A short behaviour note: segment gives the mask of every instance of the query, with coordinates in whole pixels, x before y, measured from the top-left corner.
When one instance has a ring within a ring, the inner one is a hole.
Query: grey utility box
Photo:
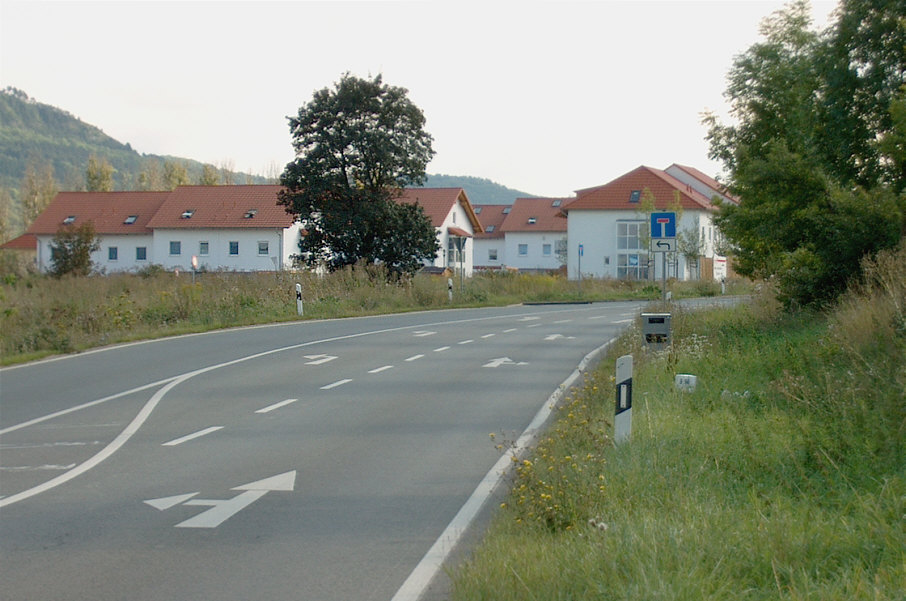
[[[642,325],[642,335],[647,347],[653,350],[662,350],[671,344],[671,313],[641,313]]]

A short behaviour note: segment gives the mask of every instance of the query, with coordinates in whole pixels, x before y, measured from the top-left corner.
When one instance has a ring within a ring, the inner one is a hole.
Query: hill
[[[58,189],[71,190],[83,189],[87,164],[92,155],[105,160],[113,167],[114,188],[118,190],[140,189],[140,175],[153,173],[160,177],[166,162],[184,165],[190,182],[199,183],[205,165],[198,161],[177,157],[138,153],[127,143],[118,142],[98,128],[61,109],[36,101],[22,91],[9,87],[0,92],[0,195],[9,205],[6,215],[9,238],[24,230],[19,189],[29,165],[34,169],[51,168]],[[531,195],[478,177],[442,175],[429,175],[425,186],[436,187],[463,187],[471,200],[477,204],[508,204],[518,197]],[[230,183],[267,183],[274,180],[258,175],[231,172],[218,169],[218,173]]]

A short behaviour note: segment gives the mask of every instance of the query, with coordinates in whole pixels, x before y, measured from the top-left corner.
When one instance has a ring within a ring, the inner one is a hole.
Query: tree
[[[280,180],[286,191],[281,193],[279,202],[300,219],[307,232],[300,245],[300,259],[309,266],[324,265],[333,270],[360,262],[385,264],[394,275],[415,272],[424,260],[434,258],[439,247],[433,226],[421,207],[397,202],[406,185],[421,185],[425,180],[425,169],[433,155],[432,138],[424,129],[425,119],[421,110],[409,100],[406,89],[384,84],[380,75],[368,80],[345,74],[333,89],[325,88],[314,93],[312,100],[299,109],[297,117],[288,119],[297,159],[286,166]]]
[[[211,186],[218,185],[219,179],[219,172],[215,166],[208,164],[204,164],[202,170],[198,183],[199,185],[206,186]]]
[[[68,274],[80,276],[90,275],[92,266],[91,253],[99,250],[100,245],[96,237],[93,223],[89,221],[77,227],[69,225],[61,227],[54,236],[51,245],[51,273],[58,277]]]
[[[95,155],[90,155],[88,165],[86,171],[86,189],[89,191],[106,192],[113,191],[114,187],[113,178],[113,174],[114,170],[112,166],[106,159],[100,158]]]
[[[20,196],[22,203],[24,226],[28,227],[35,219],[50,203],[58,192],[52,165],[48,163],[40,165],[33,159],[27,164],[20,190]]]
[[[906,14],[902,4],[883,0],[844,0],[835,26],[820,35],[809,30],[808,2],[798,0],[766,21],[761,29],[766,41],[754,45],[734,62],[727,92],[737,124],[727,127],[708,115],[705,120],[709,127],[710,155],[725,164],[731,190],[741,199],[740,205],[724,205],[715,221],[735,252],[735,267],[741,275],[778,278],[781,299],[789,305],[821,306],[833,300],[859,272],[863,257],[897,244],[906,225],[901,159],[894,158],[902,146],[897,90],[904,84]],[[899,48],[871,37],[899,40]]]
[[[185,185],[189,184],[188,170],[185,162],[181,163],[173,161],[164,160],[164,178],[166,185],[166,190],[172,190],[179,186]]]

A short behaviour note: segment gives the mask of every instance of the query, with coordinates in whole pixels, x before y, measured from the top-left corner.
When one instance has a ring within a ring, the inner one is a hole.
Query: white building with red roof
[[[505,239],[505,259],[507,267],[525,271],[554,271],[565,267],[567,259],[567,219],[562,210],[573,199],[561,198],[517,198],[511,208],[501,226]]]
[[[441,248],[434,260],[426,267],[448,268],[454,271],[461,270],[465,276],[471,276],[474,265],[474,235],[482,230],[481,224],[464,189],[460,188],[405,188],[398,202],[417,204],[421,206],[435,228]]]
[[[473,208],[482,225],[482,232],[475,232],[473,252],[474,267],[478,270],[497,270],[506,267],[505,237],[501,228],[505,219],[512,209],[512,205],[488,204],[484,205],[474,205]]]
[[[717,254],[718,238],[712,219],[717,210],[715,199],[736,202],[715,180],[692,168],[673,165],[666,170],[642,166],[601,186],[577,191],[576,196],[564,209],[568,217],[568,272],[571,279],[582,277],[606,277],[624,279],[660,279],[665,271],[662,259],[666,258],[667,276],[682,280],[719,278],[726,275],[714,266],[726,266],[726,259]],[[672,211],[677,208],[677,235],[687,241],[699,241],[698,249],[684,253],[682,244],[677,253],[649,253],[649,216],[642,201],[647,190],[654,196],[654,209],[658,211]]]

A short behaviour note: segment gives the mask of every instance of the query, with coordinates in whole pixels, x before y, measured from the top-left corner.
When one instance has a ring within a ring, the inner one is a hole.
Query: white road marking
[[[36,448],[57,447],[80,446],[97,445],[102,444],[101,441],[92,441],[90,442],[62,442],[40,443],[12,444],[0,444],[0,450],[23,449]]]
[[[386,365],[381,367],[373,369],[367,372],[371,374],[375,374],[391,369],[395,366],[390,365]]]
[[[291,398],[271,405],[257,410],[254,412],[257,414],[265,414],[272,411],[296,402],[299,400],[295,398]]]
[[[329,362],[338,358],[337,356],[324,355],[323,353],[318,355],[305,355],[304,357],[311,360],[304,363],[307,365],[320,365]]]
[[[516,331],[517,331],[518,328],[511,328],[503,331],[503,333],[510,333]]]
[[[531,321],[538,320],[541,318],[537,316],[526,316],[521,318],[517,321],[523,321],[521,322],[527,321]]]
[[[343,385],[352,381],[352,379],[343,379],[321,387],[322,390],[329,390]]]
[[[465,345],[474,342],[474,340],[470,339],[466,340],[464,340],[459,342],[458,344],[461,345]]]
[[[441,347],[434,349],[434,352],[443,352],[450,349],[452,347],[448,346],[445,346]]]
[[[407,362],[412,362],[424,357],[424,354],[416,354],[404,360]]]
[[[627,319],[619,320],[612,323],[621,324],[630,323],[634,322],[634,318],[632,319]]]
[[[429,331],[420,330],[418,331],[413,332],[414,337],[424,337],[434,335],[438,332],[434,331]]]
[[[485,339],[490,338],[495,336],[494,332],[489,334],[486,334],[481,336],[482,339]]]
[[[538,323],[540,324],[532,324],[525,326],[528,328],[534,328],[539,327],[543,324]]]
[[[184,443],[207,435],[217,431],[223,429],[223,426],[212,426],[191,434],[163,443],[162,446],[177,446]]]
[[[573,336],[565,336],[561,334],[552,334],[545,337],[545,340],[548,341],[556,340],[561,338],[566,339],[575,339],[575,337]]]
[[[572,319],[565,319],[561,320],[554,321],[551,323],[556,324],[569,323],[573,321]]]
[[[171,508],[188,500],[199,494],[199,492],[190,493],[188,494],[178,495],[162,498],[143,501],[147,504],[161,511]]]

